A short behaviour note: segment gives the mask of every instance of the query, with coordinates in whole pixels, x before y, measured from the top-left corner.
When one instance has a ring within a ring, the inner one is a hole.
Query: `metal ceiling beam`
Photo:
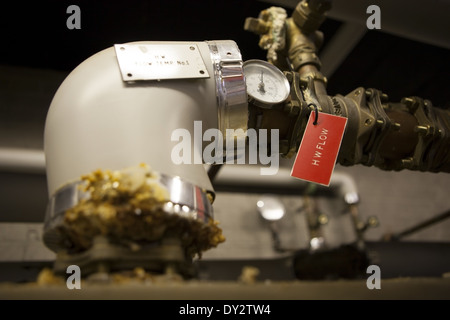
[[[336,33],[330,40],[321,53],[320,58],[322,65],[321,71],[327,78],[331,78],[333,74],[345,60],[347,56],[351,53],[353,49],[365,35],[367,31],[367,29],[359,24],[351,22],[347,22],[342,25]]]
[[[40,174],[45,174],[46,171],[45,166],[45,156],[44,151],[40,150],[26,149],[4,148],[0,148],[0,170],[6,171],[17,172],[33,173]]]

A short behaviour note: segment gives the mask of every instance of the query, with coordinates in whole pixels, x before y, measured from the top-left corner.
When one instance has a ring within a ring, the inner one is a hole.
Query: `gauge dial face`
[[[244,62],[243,67],[244,74],[246,79],[247,93],[250,97],[264,106],[271,106],[282,102],[286,100],[290,91],[290,85],[285,75],[278,68],[266,61],[253,59]]]

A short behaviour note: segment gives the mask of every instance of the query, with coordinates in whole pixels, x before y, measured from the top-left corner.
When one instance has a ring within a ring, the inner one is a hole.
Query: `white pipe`
[[[338,188],[339,192],[347,204],[356,204],[360,201],[358,190],[355,181],[352,176],[346,173],[340,172],[335,170],[332,175],[330,185]]]
[[[4,171],[8,171],[30,173],[45,174],[45,156],[43,150],[24,149],[12,148],[0,148],[0,170]]]
[[[172,142],[172,133],[177,129],[184,129],[193,132],[194,121],[202,120],[204,130],[216,127],[218,122],[214,71],[209,48],[207,42],[189,42],[192,47],[197,46],[210,77],[199,79],[182,79],[178,78],[158,81],[137,81],[133,83],[124,83],[115,50],[111,47],[92,56],[79,65],[64,81],[54,96],[47,115],[44,137],[44,149],[46,156],[48,191],[50,196],[58,189],[68,183],[78,180],[81,176],[98,169],[105,170],[119,170],[145,163],[157,172],[172,176],[180,176],[187,181],[207,190],[213,190],[202,164],[176,164],[171,158],[171,151],[178,142]],[[138,42],[134,45],[163,44],[170,48],[170,42]],[[193,156],[201,150],[194,145]],[[176,66],[178,61],[172,61]]]
[[[278,188],[303,190],[309,182],[291,177],[289,168],[281,167],[275,175],[260,175],[260,166],[238,165],[230,164],[232,165],[225,165],[221,168],[214,181],[216,185],[240,186],[241,187],[263,186],[269,188],[277,189]],[[330,183],[330,187],[337,191],[338,195],[344,199],[347,204],[355,204],[359,202],[358,190],[354,179],[349,174],[338,171],[334,171],[331,177]],[[326,186],[320,186],[322,188],[327,188]]]
[[[224,165],[215,178],[215,183],[224,185],[249,186],[261,185],[268,186],[272,188],[296,188],[301,189],[305,187],[308,182],[291,177],[289,169],[285,168],[279,168],[278,173],[274,175],[260,175],[260,166],[240,165]],[[36,173],[45,174],[45,156],[42,150],[13,149],[7,148],[0,148],[0,169],[15,172]],[[330,187],[336,187],[341,195],[347,203],[352,204],[359,202],[358,190],[354,179],[346,173],[334,171],[330,183]]]

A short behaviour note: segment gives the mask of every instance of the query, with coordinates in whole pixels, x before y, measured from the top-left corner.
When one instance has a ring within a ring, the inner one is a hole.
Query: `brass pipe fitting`
[[[270,129],[279,128],[284,135],[280,135],[280,155],[289,158],[296,154],[302,138],[311,109],[310,105],[315,105],[320,112],[346,117],[348,121],[338,157],[337,162],[345,166],[360,164],[368,166],[374,166],[384,170],[400,170],[404,169],[434,172],[450,172],[450,110],[433,107],[431,102],[417,97],[408,97],[397,103],[389,102],[388,96],[379,90],[359,87],[346,95],[329,96],[326,91],[327,80],[320,71],[321,64],[317,54],[323,40],[322,33],[317,30],[325,18],[326,11],[330,9],[330,0],[302,0],[297,6],[291,17],[285,20],[285,45],[282,50],[276,51],[277,59],[267,59],[273,64],[283,70],[292,88],[289,97],[284,103],[269,110],[258,110],[251,106],[261,117],[262,127]],[[270,18],[265,26],[268,33],[271,29]],[[264,31],[261,26],[252,31]]]
[[[326,18],[325,13],[331,9],[331,0],[307,0],[299,2],[294,11],[292,17],[295,23],[300,29],[304,34],[308,35],[316,31],[320,26]]]

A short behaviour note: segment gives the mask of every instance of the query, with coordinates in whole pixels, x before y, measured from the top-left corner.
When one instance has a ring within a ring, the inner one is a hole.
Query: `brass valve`
[[[317,52],[323,40],[321,32],[317,30],[326,17],[326,11],[330,9],[330,0],[303,0],[297,6],[292,16],[285,19],[283,34],[286,38],[277,42],[286,44],[278,49],[268,57],[268,61],[284,71],[291,88],[289,98],[282,104],[274,106],[269,110],[262,110],[250,104],[249,127],[254,126],[254,116],[259,115],[261,128],[281,130],[279,143],[281,155],[289,158],[296,154],[302,138],[311,109],[311,105],[316,105],[319,111],[348,118],[347,126],[338,157],[337,162],[346,166],[358,164],[377,167],[384,170],[400,170],[404,169],[433,172],[450,172],[450,111],[432,106],[432,102],[416,97],[407,97],[398,102],[391,102],[385,93],[375,89],[360,87],[345,95],[329,96],[326,91],[327,80],[320,71],[321,64]],[[275,11],[272,6],[271,11],[263,11],[256,24],[251,24],[249,18],[245,26],[246,30],[256,32],[263,39],[273,28],[271,16]]]

